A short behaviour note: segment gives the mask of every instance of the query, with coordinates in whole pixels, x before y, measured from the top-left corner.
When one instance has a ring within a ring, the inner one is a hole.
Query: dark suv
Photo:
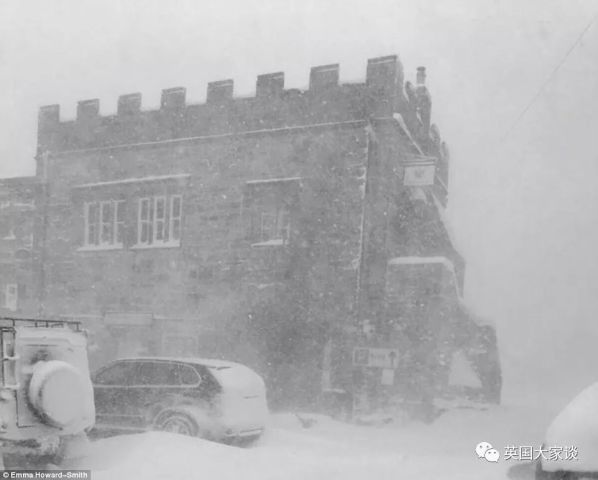
[[[163,358],[135,358],[115,361],[100,369],[93,377],[96,412],[96,429],[113,431],[157,429],[222,441],[243,438],[257,438],[263,432],[268,411],[267,407],[264,383],[260,376],[247,367],[236,363],[218,360]]]

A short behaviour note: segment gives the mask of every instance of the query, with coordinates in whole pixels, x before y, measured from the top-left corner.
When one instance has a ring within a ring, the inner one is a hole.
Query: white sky
[[[114,113],[118,94],[142,91],[144,109],[158,107],[161,88],[185,85],[189,102],[203,102],[207,81],[234,78],[236,95],[252,95],[257,74],[283,70],[287,87],[306,87],[311,65],[341,63],[341,81],[364,80],[367,58],[397,53],[404,63],[407,78],[413,79],[416,66],[426,65],[433,99],[433,116],[452,152],[450,214],[458,243],[468,261],[467,296],[479,309],[497,321],[505,365],[507,395],[529,380],[529,392],[560,385],[564,395],[596,378],[598,327],[598,188],[598,24],[592,27],[532,108],[504,141],[500,140],[598,10],[596,0],[307,0],[169,1],[143,0],[2,0],[0,8],[0,176],[32,174],[38,106],[61,103],[62,119],[74,117],[77,100],[100,97],[102,114]]]

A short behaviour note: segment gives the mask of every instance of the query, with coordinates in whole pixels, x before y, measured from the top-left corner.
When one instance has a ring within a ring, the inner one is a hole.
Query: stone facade
[[[0,316],[5,315],[36,316],[38,312],[39,268],[40,264],[38,250],[35,241],[40,236],[34,231],[43,224],[37,216],[36,206],[41,192],[41,186],[35,177],[19,177],[0,180]]]
[[[448,151],[431,120],[431,105],[423,68],[418,69],[416,85],[404,81],[402,67],[396,55],[368,60],[365,83],[339,85],[339,65],[312,67],[309,90],[284,89],[284,73],[263,74],[257,78],[255,98],[234,98],[232,80],[209,83],[206,104],[186,105],[184,87],[163,90],[160,110],[142,111],[140,94],[121,95],[116,116],[100,116],[98,100],[79,101],[76,121],[60,121],[59,106],[41,107],[39,117],[37,175],[45,186],[39,214],[45,219],[40,254],[43,259],[39,296],[43,316],[86,318],[97,348],[93,361],[99,364],[114,356],[146,354],[219,356],[246,362],[266,376],[272,397],[284,401],[314,398],[319,392],[321,371],[329,369],[340,384],[351,368],[351,359],[337,360],[328,368],[322,354],[333,339],[344,345],[341,352],[360,342],[391,346],[400,343],[406,319],[393,304],[393,259],[443,257],[454,286],[439,304],[456,307],[464,276],[464,262],[454,248],[441,218],[448,194]],[[437,283],[447,270],[441,268],[416,275],[419,287]],[[361,338],[364,324],[373,324],[375,335]],[[419,289],[420,300],[431,292]]]

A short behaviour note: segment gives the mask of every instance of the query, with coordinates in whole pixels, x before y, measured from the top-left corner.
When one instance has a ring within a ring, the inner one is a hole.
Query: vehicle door
[[[135,408],[131,400],[135,395],[135,385],[138,374],[138,364],[133,361],[119,361],[109,365],[98,372],[94,377],[94,398],[96,409],[96,423],[98,427],[130,428],[134,426]]]
[[[143,417],[140,421],[146,422],[146,426],[150,426],[154,417],[163,409],[170,406],[183,403],[195,403],[200,394],[198,390],[201,381],[199,375],[192,367],[181,362],[156,360],[152,361],[146,360],[140,365],[139,378],[139,396],[138,400]]]

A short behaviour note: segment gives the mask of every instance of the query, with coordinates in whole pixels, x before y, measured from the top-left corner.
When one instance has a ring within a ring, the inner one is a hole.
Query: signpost
[[[354,349],[353,354],[353,365],[359,367],[370,367],[388,369],[394,369],[397,367],[398,355],[398,349],[380,348],[375,348],[359,347]]]
[[[399,354],[398,349],[388,348],[379,348],[357,347],[353,351],[353,366],[355,370],[360,371],[364,380],[362,384],[355,385],[354,400],[354,415],[367,413],[372,407],[369,402],[370,398],[375,398],[376,384],[386,387],[390,387],[394,385],[395,381],[395,371],[398,366]]]

